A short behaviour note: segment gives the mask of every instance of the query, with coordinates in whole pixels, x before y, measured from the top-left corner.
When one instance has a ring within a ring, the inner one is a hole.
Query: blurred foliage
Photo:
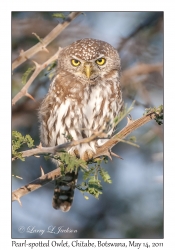
[[[51,16],[58,18],[62,18],[64,20],[66,18],[65,14],[61,13],[55,13]]]
[[[24,74],[22,76],[22,81],[21,81],[23,85],[25,85],[29,77],[33,72],[35,69],[35,67],[31,67],[33,68],[28,68]]]

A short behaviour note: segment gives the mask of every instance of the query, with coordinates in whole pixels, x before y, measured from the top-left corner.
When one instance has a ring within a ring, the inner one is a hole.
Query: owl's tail
[[[67,173],[60,179],[56,180],[53,199],[52,204],[54,209],[60,209],[64,212],[68,212],[70,210],[73,200],[74,195],[74,191],[78,176],[78,173],[72,172],[71,173]]]

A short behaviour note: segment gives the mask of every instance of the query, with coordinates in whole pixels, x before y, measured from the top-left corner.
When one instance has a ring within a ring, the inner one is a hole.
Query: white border
[[[9,1],[5,0],[1,5],[0,25],[1,27],[0,45],[1,51],[1,89],[0,93],[1,109],[1,120],[0,124],[1,128],[1,141],[0,145],[1,149],[1,179],[0,183],[1,197],[1,210],[0,214],[1,228],[1,246],[7,248],[11,248],[11,206],[9,197],[11,192],[10,187],[10,170],[11,164],[10,160],[11,122],[11,77],[10,73],[11,69],[9,65],[11,64],[11,11],[52,11],[57,9],[59,11],[76,11],[80,10],[85,11],[164,11],[165,35],[164,55],[165,71],[165,146],[165,166],[164,164],[165,172],[165,188],[164,186],[165,194],[164,204],[165,214],[165,225],[164,240],[156,240],[156,242],[162,242],[164,243],[164,247],[159,249],[173,249],[174,245],[175,201],[174,203],[175,197],[174,193],[175,187],[175,178],[174,141],[175,137],[174,133],[175,121],[174,103],[175,97],[175,82],[173,74],[175,70],[175,58],[174,54],[175,48],[175,30],[174,26],[175,22],[174,6],[173,1],[148,0],[146,1],[133,0],[117,1],[112,0],[104,1],[98,1],[90,0],[86,1],[78,0],[75,1],[71,0],[58,1],[60,0],[40,1],[32,1],[21,0]],[[155,242],[152,240],[135,240],[139,242]],[[125,242],[125,240],[117,240],[120,242]],[[31,240],[31,242],[35,242],[35,240]]]

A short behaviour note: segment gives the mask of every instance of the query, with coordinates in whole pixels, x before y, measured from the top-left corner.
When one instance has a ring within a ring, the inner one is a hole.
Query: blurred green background
[[[123,143],[117,144],[113,150],[124,159],[114,159],[104,166],[111,176],[112,184],[103,183],[103,193],[98,200],[91,196],[86,201],[80,192],[76,189],[72,209],[67,213],[52,209],[52,199],[54,187],[54,182],[49,184],[28,195],[21,198],[22,207],[16,202],[12,202],[12,238],[140,238],[163,238],[163,125],[159,126],[155,121],[152,121],[131,134],[137,138],[140,149]],[[136,99],[135,107],[131,114],[133,119],[137,119],[143,115],[145,109],[163,104],[163,16],[163,12],[85,12],[73,21],[48,47],[49,53],[39,52],[32,58],[39,63],[43,63],[56,52],[59,46],[64,47],[77,40],[86,37],[99,39],[108,42],[118,50],[121,59],[122,71],[122,78],[121,78],[124,102],[129,105]],[[12,12],[12,61],[17,58],[21,50],[27,50],[38,42],[37,38],[32,33],[36,33],[40,38],[44,38],[62,19],[53,17],[54,12]],[[12,130],[17,130],[23,134],[30,134],[35,141],[35,145],[39,145],[39,127],[37,113],[38,108],[49,87],[50,81],[46,71],[40,73],[29,89],[29,93],[35,98],[35,102],[25,96],[12,107]],[[46,173],[55,169],[55,165],[41,156],[40,158],[32,157],[26,158],[25,162],[17,160],[12,163],[12,174],[23,178],[22,180],[12,176],[12,191],[26,184],[40,176],[40,165]],[[22,89],[22,75],[29,67],[33,67],[32,61],[28,60],[13,71],[12,79],[12,97]],[[48,226],[65,229],[77,230],[77,233],[66,233],[52,234],[47,232]],[[28,227],[38,230],[45,229],[44,234],[26,232]],[[17,228],[24,225],[25,231],[21,234]],[[118,126],[120,130],[126,123],[126,119]],[[80,173],[79,179],[80,183],[82,177]],[[63,15],[69,15],[65,11]]]

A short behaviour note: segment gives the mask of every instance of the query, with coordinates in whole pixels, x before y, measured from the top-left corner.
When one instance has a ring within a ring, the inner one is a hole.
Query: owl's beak
[[[88,79],[89,79],[92,73],[92,68],[90,64],[85,64],[84,68],[85,72],[86,75]]]

